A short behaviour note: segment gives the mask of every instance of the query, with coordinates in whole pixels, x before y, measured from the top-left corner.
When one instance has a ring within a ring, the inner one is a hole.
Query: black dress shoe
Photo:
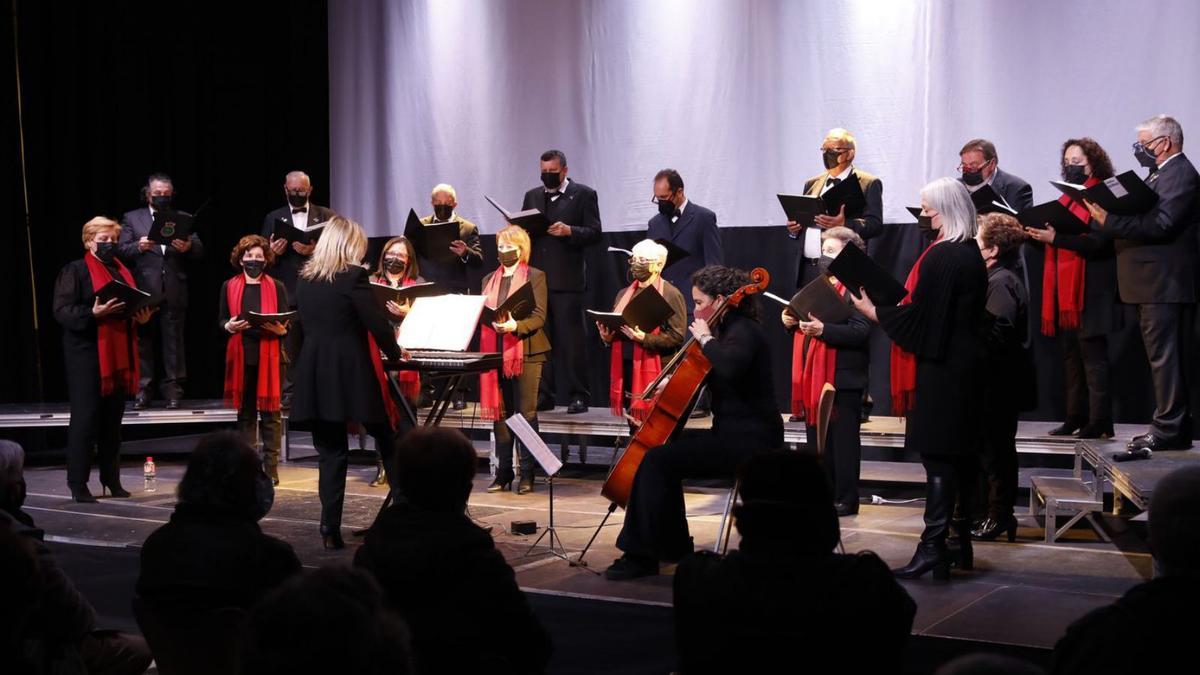
[[[512,491],[512,478],[502,481],[497,477],[485,490],[489,493],[494,493],[502,491]]]
[[[844,517],[856,515],[859,510],[859,505],[856,503],[835,502],[835,510],[838,517]]]
[[[803,417],[795,415],[790,415],[787,422],[794,423],[802,423],[805,421]]]
[[[149,401],[149,396],[143,393],[139,393],[135,398],[133,404],[133,409],[138,410],[143,410],[148,408],[150,400]]]
[[[181,404],[179,399],[169,399],[167,402],[165,407],[170,410],[176,410],[180,408]]]
[[[1112,421],[1105,422],[1089,423],[1080,429],[1078,433],[1078,438],[1083,439],[1112,439],[1115,435]]]
[[[1049,431],[1047,435],[1056,436],[1071,436],[1081,429],[1084,425],[1083,420],[1075,418],[1069,418],[1059,426]]]
[[[522,477],[518,485],[517,493],[520,495],[531,493],[534,491],[534,482],[532,476],[528,477]]]
[[[971,535],[977,539],[984,541],[993,541],[997,539],[1002,532],[1006,533],[1007,541],[1011,543],[1015,542],[1018,525],[1016,517],[1011,515],[1006,518],[995,519],[990,517],[984,519],[976,528],[971,531]]]
[[[1127,444],[1127,450],[1140,450],[1145,449],[1155,452],[1171,450],[1184,450],[1190,448],[1192,445],[1191,439],[1181,435],[1170,438],[1161,438],[1151,433],[1147,433],[1136,437]]]
[[[567,414],[578,414],[588,412],[588,405],[581,399],[573,399],[567,408]]]
[[[658,575],[658,561],[650,559],[632,556],[626,554],[615,560],[604,572],[605,579],[617,581],[629,580],[641,577]]]
[[[86,484],[79,486],[69,486],[73,501],[80,503],[96,503],[97,501],[96,497],[91,492]]]
[[[340,532],[333,532],[335,533],[323,535],[323,547],[328,550],[339,550],[345,548],[345,544],[341,536]]]
[[[467,408],[466,400],[460,398],[452,401],[452,408],[457,411],[461,411]]]

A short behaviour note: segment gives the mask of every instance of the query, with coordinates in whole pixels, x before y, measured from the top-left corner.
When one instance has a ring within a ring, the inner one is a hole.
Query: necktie
[[[839,184],[842,180],[839,178],[829,178],[827,181],[827,187],[832,188]]]
[[[292,209],[292,214],[305,213],[307,212],[307,207],[302,207],[300,208],[296,208]]]

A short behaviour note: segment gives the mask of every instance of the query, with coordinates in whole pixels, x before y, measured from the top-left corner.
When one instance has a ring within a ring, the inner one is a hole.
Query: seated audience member
[[[944,664],[935,671],[935,675],[1042,675],[1045,671],[1036,665],[1018,658],[1001,654],[983,652],[960,656]]]
[[[1184,672],[1194,657],[1195,620],[1191,619],[1200,603],[1200,466],[1190,466],[1173,471],[1157,483],[1152,494],[1149,513],[1149,537],[1157,577],[1132,588],[1113,604],[1094,610],[1070,625],[1055,647],[1051,669],[1052,673],[1100,675],[1111,673],[1151,673]]]
[[[516,583],[514,574],[487,532],[473,523],[464,511],[477,467],[477,457],[471,442],[457,430],[424,426],[408,433],[397,448],[396,502],[380,515],[356,555],[355,564],[374,573],[383,589],[385,601],[405,619],[411,629],[414,665],[419,673],[532,673],[544,671],[550,652],[550,641]]]
[[[805,454],[782,452],[753,456],[740,470],[741,504],[735,507],[736,526],[741,537],[739,549],[723,557],[710,553],[698,553],[681,561],[674,578],[675,625],[680,672],[771,672],[811,650],[837,656],[845,672],[897,672],[915,612],[915,603],[893,578],[885,563],[873,553],[834,554],[841,533],[825,474],[815,458]]]
[[[151,534],[143,545],[137,592],[147,603],[177,608],[216,609],[224,607],[249,608],[273,588],[300,571],[300,562],[289,544],[263,533],[256,522],[268,512],[273,498],[273,486],[262,470],[257,453],[234,431],[214,432],[201,440],[190,457],[186,472],[178,488],[178,502],[169,522]]]
[[[319,569],[311,573],[295,576],[269,594],[252,610],[246,625],[239,662],[239,672],[248,675],[329,675],[333,673],[352,673],[356,675],[410,675],[416,672],[411,664],[408,632],[403,620],[385,607],[379,585],[366,572],[340,566]]]
[[[141,637],[96,629],[96,612],[58,564],[53,554],[43,541],[44,532],[35,527],[33,519],[22,509],[26,491],[23,476],[24,455],[21,446],[9,441],[0,441],[0,529],[9,541],[2,549],[5,584],[11,582],[10,573],[33,575],[34,583],[21,595],[3,594],[0,599],[4,621],[20,625],[20,634],[6,633],[2,643],[9,647],[19,645],[20,654],[0,653],[0,672],[27,672],[47,673],[136,674],[145,672],[151,662],[151,653]],[[35,567],[31,570],[25,555],[31,555]]]

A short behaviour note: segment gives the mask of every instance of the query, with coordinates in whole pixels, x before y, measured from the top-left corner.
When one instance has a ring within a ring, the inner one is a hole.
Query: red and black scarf
[[[109,316],[97,320],[97,343],[100,372],[100,394],[106,396],[120,392],[131,395],[138,390],[140,375],[136,332],[129,318]],[[90,252],[84,255],[94,294],[113,280],[113,274]],[[113,259],[124,284],[136,288],[132,275],[120,261]]]
[[[632,347],[631,398],[630,413],[635,419],[644,420],[654,402],[642,400],[641,395],[647,387],[661,372],[661,358],[656,354],[650,353],[640,343],[631,342]],[[624,413],[623,404],[624,376],[623,359],[623,344],[619,341],[613,341],[610,365],[610,408],[613,415],[620,416]],[[613,311],[620,314],[642,285],[635,280],[618,299]],[[661,295],[663,287],[663,281],[660,276],[653,285]],[[656,327],[648,334],[659,334],[660,328]]]
[[[256,382],[256,409],[263,412],[273,412],[281,410],[280,353],[280,337],[266,330],[260,330],[258,371]],[[226,355],[224,393],[226,407],[240,409],[244,394],[244,378],[245,358],[242,333],[234,333],[228,338]],[[242,302],[247,281],[244,274],[239,273],[227,283],[227,301],[231,317],[240,317],[243,311]],[[260,277],[261,314],[272,314],[278,311],[276,284],[272,277],[264,274]]]
[[[903,417],[912,409],[915,403],[916,375],[917,364],[915,355],[901,348],[893,342],[890,354],[890,383],[893,415]],[[912,303],[912,294],[918,283],[920,265],[930,250],[939,243],[940,239],[927,248],[914,264],[906,279],[905,288],[908,292],[899,304],[905,305]]]
[[[822,391],[826,383],[833,385],[835,376],[837,359],[837,349],[829,346],[822,339],[805,335],[799,330],[795,330],[793,340],[793,346],[791,411],[792,415],[806,419],[811,424],[816,425],[817,413]],[[833,281],[833,287],[840,297],[844,294],[844,286],[838,281]]]
[[[1047,244],[1045,248],[1042,295],[1041,330],[1044,335],[1054,336],[1058,329],[1075,330],[1079,328],[1084,301],[1086,260],[1079,253]],[[1085,223],[1090,222],[1090,213],[1085,206],[1064,194],[1059,198],[1059,202],[1067,206],[1071,213]],[[1096,177],[1089,177],[1083,186],[1090,187],[1100,182]]]
[[[480,415],[482,419],[501,420],[504,414],[502,398],[499,389],[499,376],[495,370],[487,370],[480,374]],[[503,374],[507,379],[516,377],[523,371],[524,344],[514,333],[504,333],[502,337]],[[483,290],[488,306],[495,307],[499,304],[498,295],[503,276],[503,267],[499,267],[492,275],[487,285]],[[529,266],[520,262],[511,277],[509,295],[528,282]],[[484,351],[490,351],[494,349],[497,334],[491,325],[484,323],[480,329],[480,348]]]

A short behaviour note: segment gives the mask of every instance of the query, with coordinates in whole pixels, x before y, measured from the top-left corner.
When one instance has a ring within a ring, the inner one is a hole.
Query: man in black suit
[[[878,178],[852,166],[857,151],[854,137],[847,129],[835,128],[828,132],[821,146],[823,163],[827,170],[807,180],[804,185],[804,195],[821,196],[844,180],[854,179],[858,181],[866,199],[866,205],[860,212],[846,213],[844,207],[836,215],[818,215],[815,219],[816,227],[806,228],[793,220],[787,223],[789,238],[800,241],[796,279],[797,287],[802,287],[820,275],[818,266],[821,256],[821,231],[840,226],[848,227],[865,240],[882,233],[882,181]]]
[[[275,262],[270,275],[284,284],[291,310],[296,309],[295,298],[296,283],[299,271],[314,251],[319,232],[307,235],[308,229],[324,223],[335,215],[330,208],[311,203],[312,186],[310,177],[302,171],[291,171],[285,176],[284,191],[287,205],[271,211],[264,218],[260,236],[268,239],[275,256]],[[290,329],[284,339],[284,348],[286,363],[291,364],[299,354],[303,333],[297,317],[292,320]],[[290,407],[292,388],[291,369],[285,366],[281,395],[281,403],[285,408]]]
[[[985,139],[972,139],[965,144],[960,151],[960,164],[958,168],[961,174],[960,179],[971,193],[978,191],[985,185],[989,185],[1017,212],[1033,206],[1032,188],[1029,183],[1017,176],[998,169],[998,158],[994,143]]]
[[[540,169],[543,186],[531,189],[524,196],[522,210],[536,208],[544,213],[551,225],[546,235],[533,238],[530,265],[545,272],[549,291],[547,332],[555,351],[542,374],[538,409],[546,409],[554,405],[555,393],[567,392],[569,403],[567,413],[586,413],[590,400],[585,345],[583,295],[587,280],[584,248],[600,242],[602,229],[596,191],[584,184],[569,180],[566,157],[560,150],[548,150],[540,156]]]
[[[160,385],[169,410],[178,408],[186,378],[184,335],[188,295],[185,261],[199,259],[203,253],[203,245],[196,233],[192,232],[187,239],[174,239],[168,246],[149,240],[155,212],[191,215],[172,208],[173,184],[169,176],[158,173],[149,176],[144,191],[146,206],[124,213],[118,245],[121,257],[131,265],[138,288],[163,298],[162,311],[156,312],[147,323],[139,327],[140,384],[134,404],[134,409],[145,409],[153,398],[153,386],[156,376],[156,345],[161,337],[163,375]]]
[[[1183,133],[1178,121],[1162,114],[1138,125],[1134,156],[1151,171],[1146,181],[1160,199],[1148,212],[1134,216],[1111,215],[1094,203],[1086,202],[1097,228],[1116,238],[1118,285],[1121,301],[1137,305],[1142,336],[1151,369],[1156,407],[1150,431],[1131,440],[1128,446],[1129,451],[1183,449],[1191,446],[1192,421],[1188,412],[1188,384],[1184,366],[1186,345],[1195,339],[1191,332],[1196,295],[1197,225],[1200,220],[1200,175],[1183,152]]]
[[[705,266],[723,264],[723,246],[714,212],[689,200],[685,195],[683,178],[673,169],[664,169],[656,173],[653,184],[653,200],[659,211],[648,222],[647,238],[653,240],[667,240],[688,253],[688,257],[663,270],[662,277],[683,292],[690,324],[694,304],[690,295],[690,280],[693,273]]]

